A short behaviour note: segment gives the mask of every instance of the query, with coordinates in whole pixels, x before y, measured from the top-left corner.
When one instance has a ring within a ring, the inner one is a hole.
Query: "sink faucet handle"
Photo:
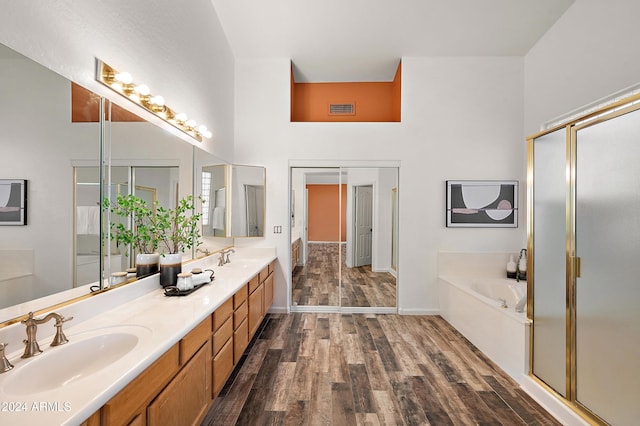
[[[14,367],[13,366],[6,357],[5,354],[5,349],[8,345],[8,343],[0,343],[0,374],[8,371],[12,369]]]
[[[56,334],[50,346],[57,346],[62,345],[68,342],[68,340],[62,329],[63,323],[69,321],[73,319],[73,317],[66,318],[61,316],[57,318],[56,317],[56,321],[55,325],[56,329]]]

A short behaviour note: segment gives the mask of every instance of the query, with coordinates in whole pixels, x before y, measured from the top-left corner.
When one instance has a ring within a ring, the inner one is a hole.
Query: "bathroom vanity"
[[[70,343],[59,347],[49,347],[52,327],[42,325],[37,336],[44,353],[33,358],[21,359],[22,345],[18,339],[25,326],[19,323],[0,329],[0,339],[10,343],[8,357],[15,369],[0,375],[0,399],[3,405],[2,419],[14,424],[113,425],[199,424],[234,368],[273,302],[273,287],[275,250],[268,248],[241,248],[232,256],[231,263],[218,268],[216,254],[183,265],[183,271],[193,268],[214,269],[214,281],[187,296],[167,297],[159,285],[157,274],[56,310],[67,318],[74,317],[64,328]]]

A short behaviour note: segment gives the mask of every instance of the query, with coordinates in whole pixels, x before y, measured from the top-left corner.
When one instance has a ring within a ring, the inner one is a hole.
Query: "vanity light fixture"
[[[158,117],[200,142],[205,138],[212,138],[212,133],[206,126],[197,124],[195,120],[189,119],[184,112],[177,113],[172,109],[166,105],[163,97],[159,95],[152,95],[148,86],[134,83],[132,75],[127,72],[120,72],[98,59],[97,66],[96,80]]]

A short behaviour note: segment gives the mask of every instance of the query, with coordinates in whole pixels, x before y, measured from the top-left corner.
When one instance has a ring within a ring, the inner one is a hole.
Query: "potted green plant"
[[[176,286],[177,276],[182,270],[182,255],[185,250],[198,247],[201,243],[200,227],[199,222],[202,214],[195,213],[194,197],[190,195],[179,200],[176,207],[172,209],[166,209],[162,207],[157,207],[156,218],[156,236],[161,247],[160,272],[160,282],[163,287]]]
[[[159,255],[158,250],[159,242],[157,231],[156,215],[146,202],[132,194],[127,195],[118,195],[115,203],[111,205],[108,198],[103,199],[103,207],[124,220],[110,221],[111,237],[119,247],[122,245],[133,248],[135,255],[136,277],[144,277],[159,271]],[[128,248],[123,252],[128,255]],[[127,222],[131,218],[131,225]]]

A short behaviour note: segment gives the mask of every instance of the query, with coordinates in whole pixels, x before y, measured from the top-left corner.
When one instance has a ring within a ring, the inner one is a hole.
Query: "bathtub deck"
[[[296,313],[269,316],[243,356],[243,360],[223,389],[202,425],[362,425],[366,424],[431,425],[556,425],[560,424],[532,399],[503,371],[439,316],[410,316],[388,315]]]

